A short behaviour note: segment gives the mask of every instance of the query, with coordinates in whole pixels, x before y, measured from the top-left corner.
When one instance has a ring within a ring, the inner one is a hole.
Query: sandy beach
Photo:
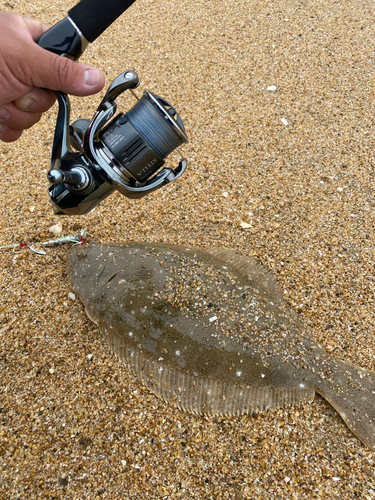
[[[125,69],[135,69],[141,78],[139,97],[146,88],[171,102],[182,116],[190,143],[180,148],[190,163],[184,177],[136,202],[116,192],[86,216],[54,216],[48,197],[46,180],[57,113],[57,104],[15,144],[0,143],[1,178],[0,203],[0,246],[26,242],[42,243],[54,238],[48,228],[62,222],[62,236],[75,235],[86,229],[85,241],[113,242],[142,241],[229,248],[251,256],[274,273],[288,303],[304,324],[304,334],[318,341],[332,356],[375,371],[375,260],[374,37],[375,3],[369,0],[310,0],[168,1],[139,0],[82,55],[82,62],[102,68],[108,84]],[[133,373],[104,347],[98,328],[88,319],[66,276],[65,257],[70,244],[44,248],[46,255],[39,255],[26,248],[0,249],[0,498],[12,500],[51,499],[218,500],[375,499],[374,455],[352,433],[332,407],[318,395],[312,404],[240,417],[201,417],[175,409],[144,388]],[[27,2],[0,2],[1,10],[17,12],[53,25],[64,17],[75,2],[38,0]],[[72,97],[72,119],[91,118],[104,93],[90,98]],[[118,100],[119,110],[126,111],[135,103],[133,95]],[[179,156],[172,154],[169,165],[176,166]]]

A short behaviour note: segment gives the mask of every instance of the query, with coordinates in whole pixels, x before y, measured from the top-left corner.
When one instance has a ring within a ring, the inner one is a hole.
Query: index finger
[[[24,19],[25,23],[28,28],[33,39],[33,40],[37,40],[42,34],[50,28],[50,26],[40,21],[34,20],[30,18],[26,17],[22,18]]]

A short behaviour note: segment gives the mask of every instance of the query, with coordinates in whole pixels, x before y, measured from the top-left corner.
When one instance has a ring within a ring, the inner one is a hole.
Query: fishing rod
[[[136,1],[134,0],[82,0],[68,11],[68,16],[46,31],[37,41],[38,45],[56,54],[76,60],[82,55],[88,44],[93,42],[123,13]]]
[[[52,149],[50,170],[47,175],[50,186],[48,190],[54,213],[60,215],[81,215],[89,212],[99,203],[116,190],[128,198],[139,199],[179,178],[186,171],[187,161],[177,148],[188,141],[182,119],[174,108],[164,99],[148,91],[144,92],[142,96],[128,112],[114,116],[117,110],[116,98],[127,90],[133,91],[139,84],[139,77],[134,71],[128,70],[118,76],[109,87],[92,120],[81,119],[70,124],[70,101],[68,96],[61,92],[56,92],[59,108]],[[39,46],[61,56],[77,61],[89,44],[96,40],[136,0],[83,0],[68,11],[68,16],[45,32],[37,41]],[[182,158],[176,168],[162,168],[167,157],[176,149]]]

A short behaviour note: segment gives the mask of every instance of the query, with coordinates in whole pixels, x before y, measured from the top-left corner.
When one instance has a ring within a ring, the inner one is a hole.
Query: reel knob
[[[91,181],[89,173],[86,169],[79,165],[73,166],[70,170],[64,171],[59,169],[55,169],[48,172],[47,177],[51,185],[67,184],[69,186],[73,189],[78,190],[87,190],[87,189],[91,183]]]

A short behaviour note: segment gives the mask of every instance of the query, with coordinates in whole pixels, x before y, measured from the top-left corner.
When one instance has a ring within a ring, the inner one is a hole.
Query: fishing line
[[[24,242],[4,245],[0,246],[0,250],[12,249],[14,253],[21,253],[15,250],[18,248],[23,248],[27,247],[31,251],[39,255],[46,255],[46,252],[39,247],[58,245],[69,243],[73,243],[72,246],[85,244],[84,239],[86,235],[86,230],[82,229],[79,235],[75,236],[69,236],[65,237],[60,235],[57,239],[41,242]]]
[[[165,118],[145,96],[142,96],[132,108],[127,113],[127,118],[132,125],[142,137],[146,138],[152,148],[161,158],[165,158],[184,142],[183,138],[172,128],[170,124]],[[177,113],[170,105],[169,108],[165,107],[165,111],[173,118]],[[155,95],[155,101],[169,106],[167,102]]]

